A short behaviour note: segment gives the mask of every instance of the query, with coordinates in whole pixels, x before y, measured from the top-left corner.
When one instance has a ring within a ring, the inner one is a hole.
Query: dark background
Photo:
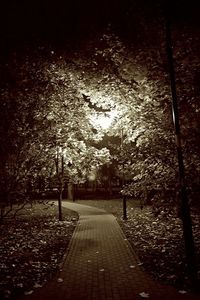
[[[29,40],[30,41],[38,40],[65,41],[84,37],[104,29],[109,22],[121,35],[127,35],[130,39],[134,39],[134,30],[140,29],[138,17],[144,15],[144,22],[153,22],[163,13],[164,3],[167,3],[173,22],[177,22],[180,24],[185,24],[189,23],[199,27],[200,21],[200,12],[198,0],[183,1],[179,0],[174,1],[154,0],[117,0],[81,0],[18,0],[1,1],[0,26],[1,43],[5,45],[22,43]]]
[[[84,0],[86,1],[72,0],[59,0],[55,1],[47,0],[32,0],[28,1],[24,0],[13,1],[9,0],[2,6],[1,13],[1,33],[4,39],[21,40],[40,38],[47,39],[72,38],[103,28],[110,21],[118,23],[121,14],[123,15],[124,4],[114,1],[105,1],[107,0],[96,1]]]

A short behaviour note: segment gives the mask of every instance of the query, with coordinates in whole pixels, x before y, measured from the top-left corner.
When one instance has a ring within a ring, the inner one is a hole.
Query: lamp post
[[[127,209],[126,196],[124,195],[122,196],[123,206],[123,219],[126,220],[127,220]],[[122,188],[123,188],[125,181],[124,167],[124,163],[122,160]],[[120,147],[121,149],[121,153],[123,150],[123,143],[124,141],[123,128],[121,128],[121,140],[120,144],[121,143]]]
[[[71,177],[70,177],[68,181],[67,187],[68,193],[68,200],[73,200],[71,201],[75,202],[75,196],[74,192],[75,194],[74,187],[74,183]],[[68,166],[70,169],[73,165],[73,162],[71,161],[68,162]]]
[[[61,153],[61,158],[60,156],[59,149],[57,146],[56,153],[56,170],[58,181],[58,192],[59,190],[58,201],[59,217],[59,221],[62,221],[62,199],[64,179],[64,160],[63,153]]]
[[[185,182],[184,166],[182,150],[181,139],[181,133],[179,119],[179,114],[177,101],[176,84],[173,55],[173,51],[171,35],[171,29],[169,15],[169,9],[170,8],[166,7],[166,47],[168,59],[170,80],[171,82],[172,106],[172,110],[174,126],[176,142],[177,155],[179,171],[179,192],[181,204],[181,215],[183,226],[183,233],[185,245],[186,258],[187,262],[187,270],[190,280],[191,284],[194,289],[198,288],[198,277],[196,265],[194,239],[192,229],[192,224],[190,212],[190,206],[189,206],[187,194]]]

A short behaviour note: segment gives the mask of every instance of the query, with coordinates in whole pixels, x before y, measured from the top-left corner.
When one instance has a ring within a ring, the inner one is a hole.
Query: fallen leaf
[[[58,278],[57,281],[58,283],[62,283],[63,281],[63,279],[62,278]]]
[[[41,288],[43,286],[37,283],[35,283],[33,287],[36,288]]]
[[[149,298],[149,294],[145,292],[141,292],[139,295],[143,298]]]
[[[33,292],[33,290],[29,290],[31,291],[26,291],[25,290],[24,295],[31,295]]]
[[[136,267],[134,265],[130,265],[130,269],[131,267],[132,269]]]
[[[101,269],[98,271],[103,272],[105,271],[105,269]]]
[[[182,290],[177,291],[181,294],[186,294],[188,292],[184,290]]]

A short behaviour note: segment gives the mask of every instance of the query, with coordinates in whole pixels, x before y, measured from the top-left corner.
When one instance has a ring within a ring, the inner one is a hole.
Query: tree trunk
[[[57,150],[57,155],[55,161],[56,167],[56,171],[58,179],[58,185],[59,185],[58,189],[59,193],[58,198],[58,203],[59,217],[59,221],[62,221],[62,195],[63,191],[64,175],[64,159],[62,155],[61,158],[61,162],[60,171],[59,168],[59,157],[58,148]]]
[[[68,185],[68,200],[70,200],[74,201],[74,187],[72,182],[69,182]]]
[[[62,221],[62,189],[60,189],[59,194],[58,202],[59,214],[59,221]]]
[[[113,193],[112,188],[112,181],[110,177],[109,178],[109,183],[108,181],[109,187],[109,195],[111,199]]]

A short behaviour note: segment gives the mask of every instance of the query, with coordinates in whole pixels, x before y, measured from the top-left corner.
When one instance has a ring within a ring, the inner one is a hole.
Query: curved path
[[[32,295],[26,297],[26,299],[37,300],[128,300],[135,300],[145,298],[155,300],[174,299],[197,299],[195,296],[187,294],[181,294],[173,288],[161,285],[151,279],[140,267],[140,263],[122,232],[114,216],[102,210],[93,207],[67,202],[63,202],[63,206],[72,210],[78,212],[80,218],[71,241],[61,270],[56,278],[48,283],[44,288],[36,290]]]

